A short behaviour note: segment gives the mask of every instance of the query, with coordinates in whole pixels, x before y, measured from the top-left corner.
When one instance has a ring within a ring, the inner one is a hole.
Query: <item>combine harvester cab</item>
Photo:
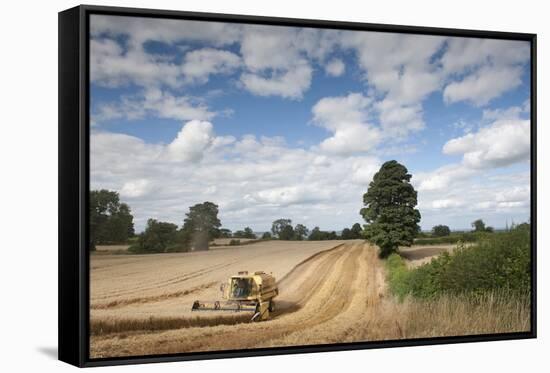
[[[278,295],[278,288],[274,277],[262,271],[255,272],[251,275],[246,271],[242,271],[235,275],[230,277],[227,282],[222,284],[220,288],[224,300],[212,301],[195,301],[192,307],[192,311],[218,311],[251,312],[251,321],[267,320],[270,314],[274,309],[274,303],[273,299]]]

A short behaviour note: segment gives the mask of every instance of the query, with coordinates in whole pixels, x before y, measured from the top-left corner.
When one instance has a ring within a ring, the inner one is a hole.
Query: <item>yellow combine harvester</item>
[[[224,301],[195,301],[192,307],[192,311],[217,311],[252,312],[251,321],[257,321],[269,319],[269,315],[274,309],[274,304],[273,300],[278,294],[278,288],[274,277],[262,271],[255,272],[251,275],[246,271],[242,271],[228,279],[227,283],[223,283],[220,288]]]

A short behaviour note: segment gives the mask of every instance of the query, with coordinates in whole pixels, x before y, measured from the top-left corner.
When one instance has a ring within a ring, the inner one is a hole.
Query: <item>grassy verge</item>
[[[402,338],[413,338],[502,333],[528,331],[530,327],[530,303],[528,297],[510,296],[503,292],[489,292],[474,296],[456,295],[445,295],[432,299],[422,299],[407,297],[399,306],[399,312],[395,313],[396,322]]]

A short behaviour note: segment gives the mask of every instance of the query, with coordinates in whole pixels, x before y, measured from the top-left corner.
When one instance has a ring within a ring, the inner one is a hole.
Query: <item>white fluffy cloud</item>
[[[372,99],[360,93],[351,93],[346,96],[336,97],[325,97],[317,102],[312,109],[313,117],[314,122],[332,131],[335,131],[350,124],[364,123],[368,118],[370,108],[372,104]]]
[[[148,193],[152,191],[152,183],[147,179],[136,179],[138,180],[133,180],[125,182],[122,186],[121,191],[120,189],[120,194],[122,198],[138,198],[144,196]]]
[[[247,195],[244,197],[247,201],[251,201],[283,207],[295,204],[310,204],[325,201],[333,196],[332,195],[329,190],[320,188],[310,184],[311,185],[299,185],[285,186],[261,190],[251,195]]]
[[[380,141],[381,135],[378,129],[366,125],[358,124],[350,124],[334,132],[333,136],[326,139],[321,142],[320,147],[321,149],[330,153],[345,155],[351,155],[363,152],[371,151]]]
[[[502,203],[522,203],[529,200],[530,196],[530,188],[527,186],[516,186],[497,193],[495,198],[497,202]]]
[[[379,143],[382,137],[381,131],[377,128],[369,124],[368,120],[371,109],[372,99],[366,97],[359,93],[353,93],[342,97],[327,97],[320,100],[312,109],[314,123],[326,129],[333,135],[326,139],[320,144],[320,148],[325,151],[336,154],[347,155],[373,150]]]
[[[432,207],[435,209],[447,209],[461,206],[464,204],[460,200],[451,198],[448,198],[444,199],[434,200],[432,203]]]
[[[445,155],[461,156],[461,162],[450,164],[429,172],[416,173],[413,178],[413,182],[419,192],[419,202],[423,216],[423,226],[432,226],[445,221],[463,220],[462,225],[454,228],[470,228],[464,222],[482,218],[491,225],[503,227],[506,221],[524,222],[529,215],[530,199],[530,171],[517,171],[515,164],[528,162],[530,149],[530,122],[521,118],[529,114],[529,102],[527,101],[521,106],[500,109],[484,110],[480,123],[481,127],[476,131],[472,128],[465,135],[447,141],[442,150]]]
[[[447,49],[441,58],[441,63],[446,74],[459,74],[483,66],[491,65],[496,66],[507,66],[519,64],[526,62],[529,57],[529,42],[489,39],[467,38],[461,38],[455,37],[448,39]]]
[[[92,83],[108,87],[115,87],[136,84],[147,87],[165,85],[172,87],[176,87],[180,85],[182,81],[182,76],[179,66],[172,62],[151,54],[145,52],[141,45],[135,46],[130,46],[128,50],[124,50],[116,41],[109,39],[92,39],[90,42],[90,78]]]
[[[530,152],[530,120],[498,120],[491,125],[483,128],[475,133],[470,133],[464,136],[450,140],[443,146],[443,153],[450,155],[463,155],[463,165],[476,169],[499,167],[507,166],[517,162],[528,161]]]
[[[530,200],[530,176],[528,171],[513,171],[518,169],[510,166],[515,164],[529,162],[530,142],[530,121],[519,119],[525,112],[524,108],[512,107],[505,110],[486,110],[482,121],[493,120],[478,130],[448,141],[443,148],[443,154],[463,157],[461,162],[447,165],[432,171],[416,173],[412,180],[419,193],[419,205],[428,218],[423,220],[423,225],[438,225],[442,219],[451,221],[458,219],[473,221],[478,218],[483,218],[500,227],[504,226],[506,220],[524,221],[529,214]],[[439,221],[435,218],[434,211],[439,214]],[[464,223],[459,228],[468,228]]]
[[[127,17],[93,16],[91,24],[92,41],[91,48],[91,76],[94,83],[111,87],[135,84],[148,88],[155,86],[179,87],[186,82],[205,83],[210,74],[234,72],[237,67],[242,67],[241,86],[254,94],[266,96],[279,96],[292,99],[299,99],[310,86],[313,70],[309,58],[324,58],[334,43],[329,37],[322,37],[335,34],[333,32],[284,27],[195,22],[195,21],[156,20]],[[145,52],[146,46],[151,40],[170,44],[200,41],[215,46],[188,52],[180,65],[166,56]],[[239,42],[241,56],[218,48]],[[122,35],[129,37],[124,47],[112,38]]]
[[[151,88],[145,90],[138,94],[129,96],[122,96],[119,101],[98,104],[97,108],[92,114],[92,120],[97,123],[108,120],[119,119],[134,120],[146,118],[148,116],[180,120],[208,120],[214,117],[216,113],[211,111],[204,103],[187,96],[177,96],[157,88]]]
[[[373,178],[375,173],[379,171],[381,164],[380,160],[375,157],[358,157],[350,160],[351,162],[353,172],[352,177],[352,181],[357,184],[365,186],[370,184]]]
[[[346,33],[343,37],[343,45],[354,48],[357,53],[360,65],[365,71],[369,83],[373,84],[376,89],[389,95],[389,98],[401,101],[405,103],[415,103],[438,88],[440,83],[440,78],[437,73],[437,65],[431,61],[432,56],[440,49],[445,39],[444,37],[411,35],[384,33],[368,33]]]
[[[467,38],[449,38],[447,45],[447,49],[441,58],[443,70],[449,81],[443,93],[446,102],[451,103],[462,101],[467,101],[477,106],[483,106],[502,94],[519,86],[524,65],[529,60],[530,52],[528,42]]]
[[[517,66],[515,67],[492,67],[484,66],[460,81],[454,82],[446,86],[443,93],[444,98],[446,102],[451,103],[462,101],[468,101],[477,106],[481,106],[485,105],[493,99],[500,96],[503,93],[519,86],[521,82],[522,68]]]
[[[449,187],[455,182],[464,180],[475,174],[475,172],[468,168],[458,164],[451,164],[436,169],[430,172],[420,172],[414,176],[414,181],[417,188],[420,192],[431,191],[439,191],[444,190]]]
[[[183,41],[206,42],[211,43],[216,46],[222,46],[230,44],[240,40],[242,32],[242,25],[219,22],[207,22],[186,20],[133,17],[98,15],[92,15],[90,23],[90,32],[93,37],[100,37],[105,35],[111,37],[124,36],[122,35],[131,36],[130,43],[141,44],[151,41],[158,41],[166,43],[177,43]]]
[[[254,94],[261,96],[279,96],[292,99],[300,99],[304,91],[308,89],[311,83],[312,71],[311,67],[306,62],[298,65],[292,69],[267,73],[268,74],[250,73],[243,73],[240,80],[242,84],[246,89]]]
[[[260,71],[266,69],[288,69],[293,67],[295,60],[301,59],[301,52],[295,44],[295,38],[298,30],[294,28],[275,26],[262,26],[250,25],[245,27],[243,38],[241,42],[240,48],[243,59],[247,67],[252,71]]]
[[[173,161],[192,162],[198,162],[203,158],[205,151],[213,145],[214,139],[213,127],[210,122],[194,120],[186,123],[182,128],[173,141],[166,147],[166,154],[167,158]]]
[[[332,59],[332,60],[328,62],[325,66],[325,70],[327,74],[334,77],[338,77],[342,75],[345,71],[345,66],[344,62],[340,59]]]
[[[504,119],[511,119],[515,120],[520,118],[521,114],[529,114],[529,108],[523,108],[518,106],[514,106],[504,109],[488,109],[484,110],[482,115],[482,119],[491,121],[495,120]]]
[[[186,53],[182,67],[182,72],[186,80],[198,83],[207,83],[210,74],[224,74],[233,72],[241,64],[241,60],[239,56],[228,51],[209,48],[204,48]]]
[[[339,31],[257,25],[245,25],[174,20],[144,19],[129,17],[93,16],[91,24],[92,44],[91,72],[93,83],[109,86],[118,86],[133,83],[147,88],[164,86],[179,87],[186,82],[205,83],[211,74],[239,72],[241,77],[236,80],[240,87],[260,96],[278,96],[289,99],[301,99],[310,86],[317,63],[331,76],[342,76],[346,67],[342,60],[331,56],[335,50],[350,50],[357,55],[358,64],[368,85],[377,98],[376,106],[379,124],[394,136],[405,139],[410,133],[424,129],[422,100],[440,89],[447,104],[465,100],[479,107],[520,84],[523,69],[529,57],[529,46],[526,42],[467,38],[447,38],[438,36]],[[154,41],[176,45],[182,50],[189,47],[184,43],[201,41],[206,47],[188,52],[179,65],[173,57],[145,52],[149,41]],[[239,47],[240,56],[223,48],[236,43]],[[127,41],[121,44],[112,37],[127,36]]]
[[[404,137],[410,133],[424,128],[421,103],[427,96],[441,87],[443,76],[436,61],[431,61],[434,54],[442,48],[445,38],[432,36],[407,35],[386,33],[347,33],[342,36],[342,46],[355,50],[359,60],[359,65],[364,72],[367,83],[383,98],[377,103],[380,125],[397,136]]]
[[[381,125],[383,129],[387,132],[388,136],[394,136],[400,138],[406,138],[409,133],[419,131],[425,128],[425,124],[422,118],[422,108],[421,104],[414,104],[404,105],[397,101],[387,98],[376,103],[375,107],[378,111]]]
[[[469,223],[480,217],[491,226],[504,227],[506,220],[510,223],[513,219],[517,222],[525,221],[528,217],[530,204],[529,189],[529,172],[503,173],[496,170],[473,170],[461,165],[455,165],[451,167],[445,167],[432,172],[413,174],[413,183],[418,191],[419,206],[422,216],[422,226],[429,229],[435,225],[444,223],[450,225],[454,229],[469,229]]]
[[[245,68],[240,80],[242,87],[254,94],[264,96],[278,96],[291,99],[300,99],[309,88],[314,70],[313,66],[314,60],[322,60],[332,47],[335,34],[319,30],[271,26],[246,25],[243,29],[240,51],[244,62]]]

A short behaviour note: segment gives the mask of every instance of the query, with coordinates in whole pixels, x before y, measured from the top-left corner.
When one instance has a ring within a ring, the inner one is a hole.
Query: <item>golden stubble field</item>
[[[473,307],[455,299],[443,299],[437,302],[425,303],[408,300],[402,303],[395,301],[386,290],[384,263],[377,257],[376,249],[363,241],[320,241],[306,242],[272,241],[194,253],[146,255],[93,255],[91,261],[91,329],[90,354],[92,358],[221,350],[364,341],[502,332],[529,327],[521,322],[526,315],[518,315],[512,310],[494,315],[499,305],[495,303]],[[236,313],[191,313],[190,308],[195,299],[220,299],[219,284],[240,270],[272,272],[279,282],[280,295],[276,299],[276,310],[268,322],[247,323],[249,316]]]

